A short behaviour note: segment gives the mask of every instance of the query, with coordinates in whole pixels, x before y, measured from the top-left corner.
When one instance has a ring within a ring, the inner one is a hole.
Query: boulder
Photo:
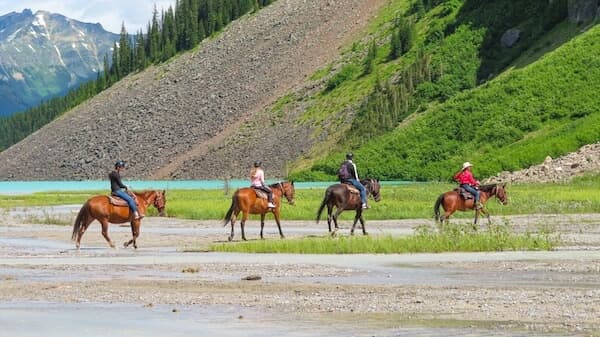
[[[508,30],[501,36],[501,43],[503,47],[508,48],[512,47],[519,39],[522,31],[516,28],[512,28]]]

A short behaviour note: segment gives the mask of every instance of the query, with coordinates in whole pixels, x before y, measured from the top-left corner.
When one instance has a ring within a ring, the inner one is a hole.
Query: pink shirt
[[[262,169],[258,168],[257,167],[255,175],[251,177],[251,186],[259,187],[264,185],[264,172]]]

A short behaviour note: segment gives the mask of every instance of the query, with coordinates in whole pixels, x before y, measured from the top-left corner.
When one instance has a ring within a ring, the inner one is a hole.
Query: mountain
[[[5,116],[37,105],[42,101],[65,93],[72,88],[97,76],[97,72],[103,69],[105,55],[109,55],[115,41],[119,40],[119,35],[105,31],[100,24],[83,23],[64,16],[43,11],[33,13],[28,8],[20,13],[12,12],[0,17],[0,116]]]
[[[475,162],[478,179],[542,162],[546,156],[558,157],[600,140],[600,64],[600,31],[596,15],[572,15],[571,4],[587,2],[585,13],[598,13],[598,5],[586,0],[537,0],[517,2],[510,0],[382,0],[364,1],[278,0],[267,8],[232,23],[222,33],[203,42],[197,49],[125,78],[92,99],[75,108],[0,154],[0,180],[103,179],[117,158],[131,163],[126,177],[144,179],[197,179],[244,178],[254,160],[262,160],[269,178],[334,179],[337,166],[346,152],[353,151],[361,173],[387,179],[426,180],[448,180],[463,161]]]

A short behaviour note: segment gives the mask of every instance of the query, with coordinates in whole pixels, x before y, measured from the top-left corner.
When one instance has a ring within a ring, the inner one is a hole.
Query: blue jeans
[[[133,213],[137,212],[137,206],[135,202],[131,196],[125,191],[122,189],[120,189],[112,193],[114,193],[115,194],[126,201],[130,208]]]
[[[476,205],[479,201],[480,197],[480,191],[472,186],[468,184],[463,184],[461,185],[460,185],[463,189],[474,195],[475,201],[474,201]]]
[[[360,191],[360,195],[361,201],[364,205],[365,204],[367,203],[367,196],[366,189],[358,180],[354,179],[347,179],[348,183],[349,182]]]

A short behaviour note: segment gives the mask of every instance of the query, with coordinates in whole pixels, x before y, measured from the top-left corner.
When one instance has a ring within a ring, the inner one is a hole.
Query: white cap
[[[462,170],[466,169],[466,168],[474,166],[469,162],[465,162],[464,164],[463,162],[462,169]]]

